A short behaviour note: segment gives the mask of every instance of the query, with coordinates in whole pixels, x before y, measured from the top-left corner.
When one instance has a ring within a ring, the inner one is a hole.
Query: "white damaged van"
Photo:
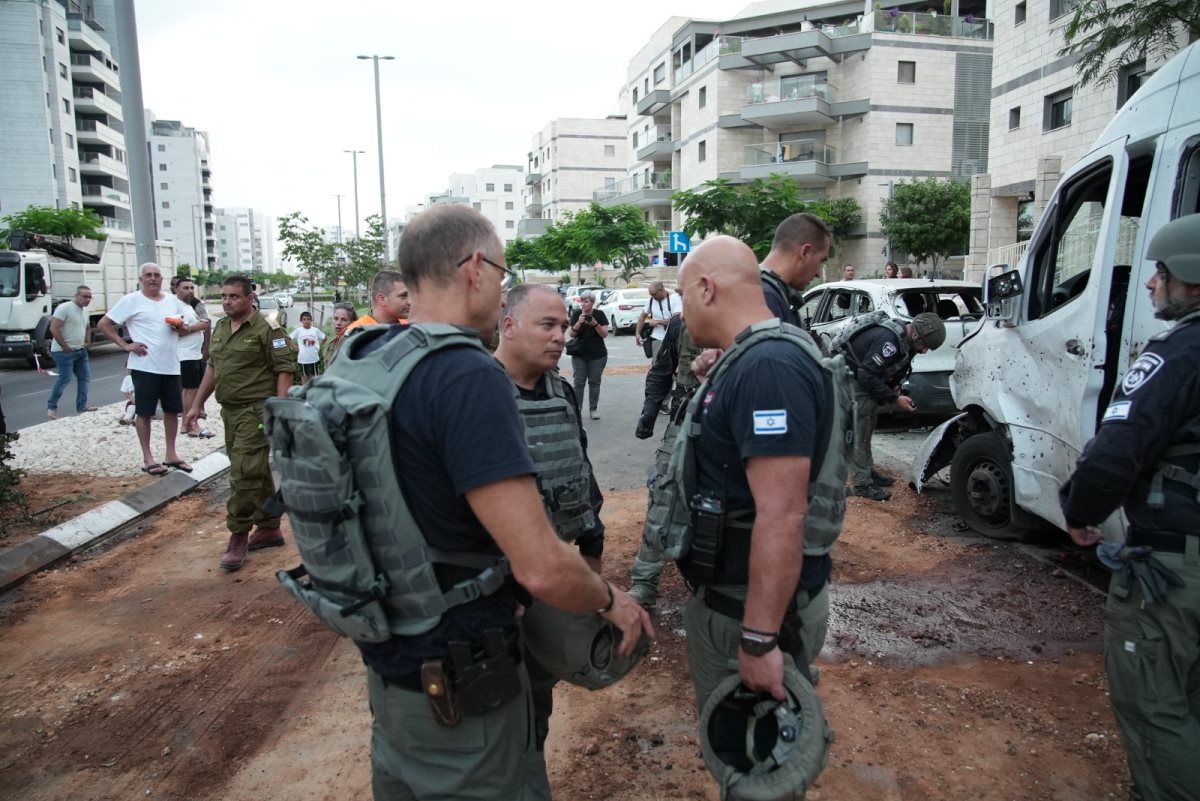
[[[1156,319],[1144,284],[1155,266],[1143,256],[1152,235],[1169,220],[1200,212],[1200,45],[1190,45],[1157,71],[1112,120],[1092,150],[1063,176],[1016,270],[1002,264],[991,267],[984,281],[985,323],[960,344],[950,388],[961,414],[939,427],[926,441],[914,465],[916,488],[948,464],[955,511],[976,531],[994,537],[1018,537],[1043,519],[1066,531],[1057,496],[1087,441],[1092,438],[1115,387],[1150,338],[1168,325]],[[1118,512],[1103,525],[1108,539],[1122,539],[1123,524]]]

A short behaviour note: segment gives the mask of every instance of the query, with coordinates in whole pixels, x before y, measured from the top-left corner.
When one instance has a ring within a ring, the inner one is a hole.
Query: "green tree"
[[[939,275],[941,262],[947,255],[966,253],[969,243],[970,209],[970,188],[967,182],[931,178],[900,183],[895,186],[891,197],[884,202],[880,217],[881,230],[897,251],[909,253],[919,264],[932,260],[934,276]]]
[[[583,267],[592,265],[602,258],[591,237],[586,234],[583,227],[575,224],[575,219],[578,215],[569,211],[563,213],[563,218],[549,226],[545,232],[538,238],[538,245],[544,257],[551,263],[559,265],[556,269],[569,270],[574,266],[577,270],[577,282],[581,283]]]
[[[505,247],[505,259],[510,268],[522,271],[537,270],[551,272],[561,271],[569,267],[554,259],[544,252],[543,236],[533,238],[510,240]]]
[[[175,272],[177,277],[193,277],[193,267],[188,263],[182,262],[177,265]]]
[[[596,246],[601,261],[611,264],[618,269],[621,281],[627,283],[650,264],[649,251],[659,247],[659,233],[656,227],[645,220],[641,209],[634,205],[619,205],[606,208],[595,203],[575,219],[575,223],[586,227]]]
[[[832,238],[832,245],[831,256],[835,255],[841,244],[849,235],[855,226],[862,222],[862,208],[854,198],[839,198],[834,200],[823,199],[809,204],[808,210],[822,219],[829,227]]]
[[[79,209],[71,207],[63,209],[41,206],[31,206],[23,211],[13,213],[0,218],[0,242],[6,246],[13,230],[29,231],[40,234],[68,237],[77,237],[98,240],[106,240],[106,235],[100,230],[103,226],[103,219],[91,209]]]
[[[717,179],[706,182],[699,191],[687,190],[675,193],[672,198],[675,208],[689,216],[683,227],[690,237],[705,237],[711,234],[726,234],[740,239],[753,249],[760,261],[767,255],[777,226],[790,215],[807,210],[807,205],[802,198],[800,188],[792,178],[774,175],[744,184],[736,184],[726,179]]]
[[[1181,26],[1189,43],[1200,39],[1200,0],[1079,0],[1063,33],[1064,45],[1057,55],[1064,56],[1079,55],[1076,67],[1079,87],[1095,84],[1101,86],[1114,81],[1123,66],[1143,59],[1147,61],[1172,55],[1178,48],[1177,37]]]
[[[297,211],[278,219],[277,238],[284,245],[281,255],[286,260],[291,260],[298,264],[302,273],[308,277],[310,288],[310,303],[312,300],[312,286],[319,280],[336,279],[338,267],[336,263],[336,250],[334,245],[326,241],[324,229],[316,227],[310,227],[307,218]]]
[[[366,219],[367,231],[363,236],[352,238],[343,242],[340,246],[342,254],[345,258],[345,266],[339,265],[340,277],[344,278],[348,286],[366,285],[384,263],[386,251],[385,231],[379,215],[371,215]]]

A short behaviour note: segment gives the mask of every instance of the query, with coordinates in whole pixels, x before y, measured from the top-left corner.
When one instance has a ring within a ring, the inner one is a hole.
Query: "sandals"
[[[177,460],[173,461],[169,461],[162,463],[164,467],[164,472],[166,467],[168,467],[176,469],[186,473],[190,473],[193,471],[193,467],[185,461],[181,460]]]
[[[168,468],[162,464],[157,463],[156,463],[142,467],[142,471],[153,476],[164,476],[169,472]]]

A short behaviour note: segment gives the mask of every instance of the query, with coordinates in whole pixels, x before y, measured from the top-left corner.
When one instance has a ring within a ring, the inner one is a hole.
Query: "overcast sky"
[[[209,132],[216,206],[249,206],[276,217],[298,209],[323,228],[337,224],[336,194],[341,192],[344,227],[354,229],[351,148],[368,151],[358,159],[360,209],[363,218],[380,210],[372,65],[354,58],[359,54],[394,55],[396,61],[380,62],[388,210],[393,219],[429,192],[446,189],[448,175],[498,164],[524,165],[531,137],[555,117],[601,117],[614,112],[630,58],[672,14],[714,20],[734,16],[745,4],[744,0],[606,0],[589,4],[546,0],[401,3],[390,0],[210,0],[188,3],[141,0],[136,5],[145,104],[160,119],[174,119]]]

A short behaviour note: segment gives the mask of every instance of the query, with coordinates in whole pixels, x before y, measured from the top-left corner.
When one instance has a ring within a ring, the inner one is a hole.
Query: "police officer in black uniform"
[[[944,343],[946,335],[944,323],[935,313],[920,313],[905,325],[886,318],[853,334],[844,345],[834,349],[843,354],[855,375],[858,420],[853,465],[854,494],[881,502],[890,499],[891,493],[887,489],[895,480],[876,472],[874,465],[871,443],[880,406],[894,404],[902,412],[914,412],[916,407],[912,398],[899,392],[899,388],[911,370],[911,362],[916,355],[938,348]]]
[[[800,320],[797,311],[802,302],[800,294],[820,272],[821,268],[828,256],[832,239],[828,227],[822,219],[813,214],[805,212],[789,216],[778,226],[773,239],[771,250],[760,266],[764,295],[768,307],[777,319],[800,327],[807,322]]]
[[[1200,798],[1200,445],[1200,214],[1193,214],[1164,225],[1151,240],[1146,257],[1155,262],[1155,271],[1146,283],[1157,318],[1177,322],[1173,328],[1152,337],[1115,392],[1097,432],[1080,457],[1074,474],[1061,491],[1062,510],[1072,539],[1081,546],[1098,543],[1103,535],[1095,528],[1122,506],[1129,521],[1128,542],[1100,544],[1099,558],[1114,571],[1105,612],[1106,669],[1114,712],[1125,746],[1132,779],[1131,798],[1146,801],[1177,801]]]

